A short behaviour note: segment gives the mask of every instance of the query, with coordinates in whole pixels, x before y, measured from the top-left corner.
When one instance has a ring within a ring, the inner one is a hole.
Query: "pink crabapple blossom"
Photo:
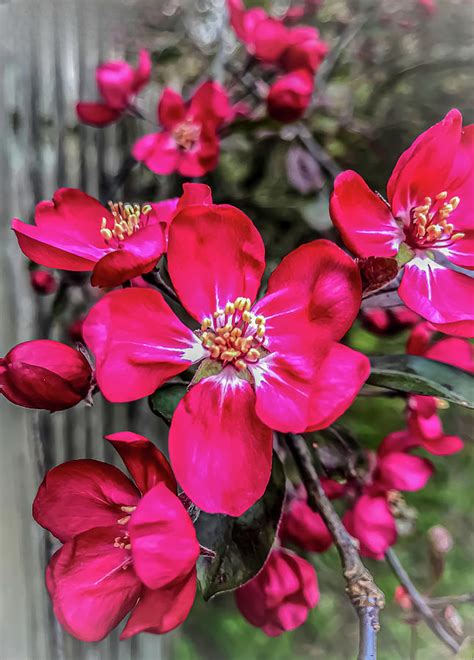
[[[105,398],[115,402],[136,400],[150,394],[172,377],[201,362],[188,391],[174,413],[169,436],[170,457],[176,477],[192,501],[204,511],[240,515],[262,496],[270,476],[272,453],[272,430],[297,433],[326,427],[348,408],[369,374],[368,358],[338,342],[354,321],[360,305],[361,287],[359,272],[353,260],[328,240],[319,240],[302,246],[284,258],[270,278],[266,297],[255,301],[265,266],[263,241],[249,218],[240,209],[227,205],[217,205],[207,202],[186,207],[175,216],[170,227],[167,258],[170,277],[181,304],[199,325],[194,332],[181,322],[157,290],[131,289],[108,293],[90,312],[83,326],[84,340],[95,357],[97,382]]]
[[[20,248],[32,261],[47,267],[73,271],[92,271],[91,282],[93,286],[108,287],[118,286],[125,281],[151,271],[166,250],[168,230],[174,215],[186,205],[194,203],[192,195],[198,190],[204,198],[209,194],[207,186],[190,189],[184,184],[181,198],[174,198],[150,204],[137,204],[109,203],[109,210],[92,197],[76,189],[63,188],[56,191],[52,201],[42,201],[36,207],[34,226],[17,219],[12,220],[12,228],[16,234]]]
[[[396,502],[399,491],[416,491],[425,487],[434,469],[431,463],[426,459],[410,454],[396,444],[387,445],[386,438],[381,444],[376,455],[369,454],[371,468],[367,476],[360,495],[351,509],[345,512],[343,522],[350,534],[359,541],[361,555],[381,560],[386,550],[396,542],[397,532],[395,520],[392,510],[392,502]]]
[[[137,160],[145,163],[148,168],[157,174],[166,175],[176,171],[184,177],[199,177],[214,169],[217,165],[219,156],[219,139],[217,130],[234,116],[234,111],[230,106],[227,91],[217,82],[207,81],[198,88],[188,103],[184,101],[181,95],[169,88],[164,89],[158,105],[158,120],[162,128],[160,132],[145,135],[135,143],[132,153]]]
[[[320,596],[317,578],[315,570],[309,562],[287,549],[277,547],[272,550],[262,570],[249,582],[235,591],[236,602],[240,612],[249,623],[261,629],[268,636],[275,637],[287,631],[291,631],[300,626],[306,621],[310,610],[317,606]]]
[[[116,467],[99,461],[85,459],[69,461],[50,470],[46,475],[33,503],[33,515],[36,521],[59,539],[63,545],[51,558],[46,574],[46,581],[56,617],[65,630],[82,641],[90,642],[102,640],[131,611],[130,617],[121,635],[122,640],[141,632],[166,633],[182,623],[192,607],[196,589],[196,562],[201,551],[192,522],[176,492],[176,481],[165,457],[147,438],[131,432],[121,432],[106,436],[127,467],[133,481]]]
[[[474,200],[474,125],[463,127],[459,110],[451,110],[443,120],[420,135],[398,160],[387,186],[388,202],[372,191],[358,174],[352,171],[345,171],[336,178],[330,205],[331,216],[346,245],[360,257],[398,257],[404,269],[398,293],[405,305],[447,334],[469,337],[474,336],[474,280],[466,274],[450,268],[446,262],[471,270],[474,266],[474,227],[473,222]]]
[[[138,64],[135,69],[125,61],[119,60],[114,60],[106,62],[97,67],[96,74],[97,88],[102,98],[102,102],[77,102],[76,110],[79,120],[90,125],[101,127],[118,120],[125,112],[131,108],[136,95],[150,81],[151,67],[151,57],[147,50],[143,49],[139,51]]]

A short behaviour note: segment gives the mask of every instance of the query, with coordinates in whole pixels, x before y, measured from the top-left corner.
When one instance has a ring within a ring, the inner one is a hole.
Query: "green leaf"
[[[198,578],[204,599],[207,600],[219,593],[235,589],[248,581],[256,575],[264,564],[272,547],[281,515],[285,492],[285,474],[282,464],[277,455],[273,453],[272,473],[265,493],[252,507],[241,516],[237,518],[221,514],[209,514],[201,512],[196,525],[196,531],[200,544],[214,552],[216,557],[200,557],[198,564]]]
[[[368,383],[377,386],[399,391],[439,397],[456,404],[470,408],[474,408],[474,379],[468,372],[444,363],[421,357],[409,355],[390,355],[386,356],[377,356],[370,358],[372,368]]]
[[[149,398],[149,404],[153,413],[159,416],[168,422],[171,422],[172,417],[177,406],[186,393],[187,389],[187,384],[171,383],[163,386],[154,392]]]

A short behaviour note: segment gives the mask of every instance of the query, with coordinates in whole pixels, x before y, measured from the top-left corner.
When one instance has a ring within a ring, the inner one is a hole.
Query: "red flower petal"
[[[309,303],[311,319],[325,328],[325,333],[329,327],[333,340],[339,340],[351,326],[359,311],[361,299],[361,282],[359,270],[353,259],[347,255],[332,242],[325,240],[317,240],[295,249],[284,258],[271,275],[268,285],[268,294],[295,285],[304,287]]]
[[[192,501],[200,508],[211,513],[224,513],[234,516],[240,516],[263,495],[270,476],[272,459],[272,431],[257,418],[255,411],[255,395],[249,383],[237,377],[233,367],[228,367],[218,376],[207,379],[192,387],[178,406],[173,417],[169,439],[170,459],[178,481]]]
[[[403,452],[391,452],[383,457],[379,457],[377,464],[377,469],[375,475],[375,480],[389,491],[391,489],[405,491],[416,491],[424,488],[434,471],[434,467],[431,462],[426,459]]]
[[[170,174],[176,170],[178,166],[180,155],[176,144],[171,134],[167,131],[146,135],[138,140],[134,145],[132,151],[132,155],[139,161],[143,161],[149,169],[157,174],[164,175]]]
[[[437,264],[429,258],[415,258],[406,265],[399,291],[400,298],[411,309],[438,327],[442,331],[466,337],[474,337],[474,281],[466,275],[446,268]],[[445,324],[446,330],[442,329]]]
[[[164,454],[149,440],[144,436],[131,432],[124,431],[104,436],[110,442],[121,457],[126,467],[142,494],[151,489],[156,485],[163,482],[172,492],[176,493],[177,489],[176,481],[170,466]]]
[[[114,536],[119,535],[120,529],[112,527],[102,527],[89,530],[68,541],[54,557],[48,582],[54,586],[52,597],[55,614],[62,626],[72,635],[82,641],[89,642],[100,641],[114,628],[133,607],[140,593],[141,585],[130,565],[130,553],[124,549],[114,547]]]
[[[425,352],[425,357],[452,365],[470,372],[474,374],[474,346],[469,342],[462,339],[452,337],[437,342]]]
[[[174,582],[160,589],[152,590],[145,588],[119,639],[126,639],[141,632],[162,634],[172,630],[184,622],[190,611],[194,601],[196,590],[196,570],[195,569],[181,582]]]
[[[133,92],[137,92],[145,85],[149,82],[151,74],[152,62],[150,53],[145,49],[140,49],[139,54],[137,67],[135,68],[132,88]]]
[[[117,467],[97,461],[85,459],[69,461],[48,471],[39,489],[33,504],[33,516],[38,523],[47,529],[60,540],[64,542],[81,533],[95,527],[116,526],[118,520],[125,516],[120,506],[135,506],[139,499],[139,493],[130,480]]]
[[[366,356],[343,345],[334,342],[329,350],[325,359],[314,377],[309,416],[310,422],[306,431],[312,431],[325,428],[331,424],[349,408],[370,373],[370,363]]]
[[[357,501],[353,509],[344,513],[343,522],[349,533],[359,540],[361,555],[379,560],[383,559],[385,551],[396,542],[397,536],[396,524],[385,497],[381,496],[372,497],[368,495],[362,495]]]
[[[177,207],[177,210],[180,211],[188,206],[195,205],[202,205],[209,206],[213,204],[211,187],[205,184],[195,183],[183,183],[183,193],[179,199]]]
[[[192,120],[195,118],[213,122],[217,127],[224,123],[231,115],[231,109],[227,92],[219,83],[212,81],[207,81],[200,85],[194,94],[190,103],[189,116]]]
[[[451,110],[443,120],[420,135],[411,146],[400,158],[395,167],[387,187],[389,201],[395,216],[403,215],[411,208],[423,202],[426,196],[432,197],[445,190],[449,181],[449,177],[461,139],[462,117],[458,110]]]
[[[96,80],[97,86],[101,95],[108,106],[115,109],[122,110],[126,108],[132,95],[134,78],[134,71],[130,64],[122,60],[112,60],[104,63],[97,67],[96,72]]]
[[[333,193],[330,202],[330,214],[333,222],[339,231],[344,242],[351,251],[361,257],[377,256],[382,257],[391,257],[395,256],[404,237],[403,232],[397,224],[388,206],[370,189],[362,178],[355,172],[349,170],[340,174],[335,180]]]
[[[131,541],[134,570],[142,582],[151,589],[157,589],[183,579],[193,570],[199,556],[200,548],[192,522],[180,499],[168,489],[167,485],[160,483],[147,492],[140,501],[129,522],[128,529]]]
[[[84,102],[78,102],[76,106],[76,111],[79,121],[97,127],[103,127],[117,120],[122,116],[122,109],[115,109],[104,103]]]
[[[224,307],[227,301],[234,301],[237,296],[248,297],[253,301],[257,293],[265,265],[263,240],[249,218],[237,208],[227,205],[199,206],[186,207],[174,219],[169,232],[168,263],[170,275],[181,302],[192,316],[199,321],[211,315],[219,308]]]
[[[186,106],[180,94],[169,88],[165,88],[161,96],[158,107],[158,120],[164,128],[170,130],[178,123],[184,121],[186,117]]]
[[[434,455],[444,456],[453,454],[461,451],[464,447],[464,442],[460,437],[456,436],[441,435],[434,439],[424,439],[421,443],[421,445],[425,450]]]
[[[91,282],[92,286],[109,287],[117,286],[130,279],[151,271],[166,249],[164,228],[159,225],[151,225],[137,231],[134,235],[126,238],[123,248],[118,249],[108,253],[97,262],[92,274]]]
[[[64,188],[56,191],[52,201],[42,201],[36,206],[35,217],[36,225],[29,225],[17,219],[11,221],[22,251],[32,260],[47,267],[81,271],[90,270],[96,261],[104,255],[108,249],[100,233],[102,218],[111,219],[111,214],[94,198],[78,190]]]
[[[97,382],[104,396],[114,402],[130,401],[149,395],[168,379],[184,370],[207,355],[200,341],[176,316],[165,302],[161,294],[154,290],[131,288],[109,293],[93,307],[83,324],[83,338],[95,357]]]

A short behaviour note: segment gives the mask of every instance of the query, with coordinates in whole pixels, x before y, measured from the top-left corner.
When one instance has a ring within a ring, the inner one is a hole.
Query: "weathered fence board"
[[[41,310],[29,287],[25,261],[20,254],[8,223],[12,216],[31,217],[36,201],[50,197],[56,188],[64,185],[80,187],[95,196],[104,192],[104,183],[116,173],[124,156],[124,132],[119,126],[100,131],[77,125],[74,106],[78,98],[95,99],[94,68],[101,59],[122,54],[140,25],[139,20],[144,3],[113,0],[9,0],[0,2],[0,184],[1,203],[0,234],[0,355],[20,341],[40,337]],[[127,429],[155,435],[160,431],[158,422],[145,415],[139,405],[112,407],[99,400],[93,408],[81,406],[69,412],[52,415],[17,408],[0,399],[0,438],[2,457],[0,465],[0,659],[19,660],[117,658],[121,660],[162,657],[164,642],[160,637],[146,635],[119,644],[117,634],[98,644],[81,644],[62,631],[53,617],[43,578],[47,557],[53,549],[54,540],[34,523],[31,517],[31,503],[45,469],[70,458],[87,457],[112,460],[112,452],[101,439],[104,433]]]

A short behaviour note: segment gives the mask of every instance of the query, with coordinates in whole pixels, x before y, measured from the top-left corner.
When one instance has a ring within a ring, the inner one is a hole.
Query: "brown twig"
[[[363,564],[360,558],[356,541],[348,533],[325,493],[314,466],[310,450],[302,436],[290,434],[287,443],[300,473],[302,480],[307,492],[308,504],[312,509],[320,514],[332,535],[340,557],[346,582],[346,591],[357,613],[359,620],[360,636],[358,660],[375,660],[377,655],[376,646],[376,638],[379,627],[379,612],[384,606],[384,596],[375,583],[372,576]]]
[[[460,644],[443,626],[424,597],[418,591],[400,562],[394,551],[390,548],[385,554],[385,559],[401,584],[405,589],[410,597],[414,606],[434,634],[451,650],[456,654],[460,649]]]
[[[435,597],[427,599],[427,603],[432,607],[444,607],[448,605],[457,605],[469,603],[474,603],[474,592],[469,594],[465,594],[439,597]]]

